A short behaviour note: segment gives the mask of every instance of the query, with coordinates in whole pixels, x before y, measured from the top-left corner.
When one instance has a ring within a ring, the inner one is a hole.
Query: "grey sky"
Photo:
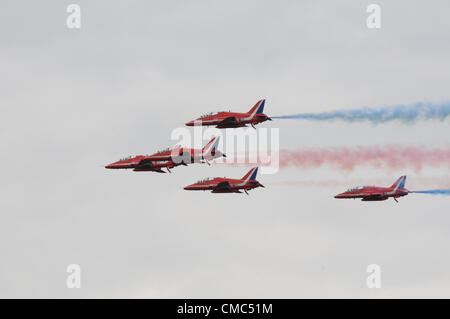
[[[300,187],[278,185],[284,181],[319,180],[384,180],[387,187],[401,174],[409,174],[406,187],[421,187],[413,180],[430,176],[449,177],[448,166],[427,168],[418,173],[408,167],[403,172],[362,168],[346,174],[325,167],[304,171],[293,168],[257,178],[268,187],[252,191],[250,196],[186,192],[182,187],[206,176],[243,177],[246,167],[196,165],[175,168],[172,174],[139,173],[107,170],[102,167],[124,155],[148,153],[175,143],[169,138],[172,130],[202,113],[221,109],[248,110],[259,98],[267,98],[265,113],[275,115],[366,106],[379,106],[449,100],[450,64],[449,1],[377,1],[382,7],[382,29],[368,30],[365,23],[367,1],[3,1],[0,13],[0,107],[1,174],[0,191],[0,297],[450,297],[449,198],[410,194],[398,204],[392,201],[368,203],[335,200],[332,195],[343,190],[341,184],[334,187]],[[449,147],[449,122],[427,122],[409,126],[393,123],[382,125],[335,123],[331,124],[281,120],[260,125],[264,127],[280,127],[280,148],[397,144]],[[75,2],[82,8],[82,29],[66,29],[66,5]],[[82,288],[69,290],[65,286],[67,264],[78,263],[82,269]],[[382,268],[382,288],[373,290],[366,288],[366,267],[373,262]]]

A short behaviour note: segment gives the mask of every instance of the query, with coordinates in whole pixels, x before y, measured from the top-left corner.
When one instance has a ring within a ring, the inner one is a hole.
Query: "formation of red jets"
[[[107,165],[106,168],[111,169],[133,169],[133,171],[149,171],[161,173],[165,173],[164,169],[171,173],[170,169],[180,165],[186,166],[192,163],[208,163],[215,158],[226,157],[218,148],[220,137],[214,137],[201,149],[186,148],[177,146],[177,147],[160,151],[150,155],[144,155],[132,156]],[[192,126],[196,125],[205,126],[214,126],[222,129],[244,127],[251,125],[254,129],[257,124],[272,119],[263,113],[265,103],[264,99],[258,101],[247,113],[227,112],[209,113],[186,123],[186,126]],[[249,190],[259,187],[265,187],[255,179],[259,168],[255,167],[250,170],[245,176],[240,179],[222,178],[218,177],[205,179],[201,180],[196,183],[184,187],[185,190],[209,190],[213,193],[242,193],[243,190],[247,195]],[[397,202],[397,198],[408,195],[409,191],[405,187],[406,176],[401,176],[392,186],[388,187],[365,186],[352,188],[335,196],[338,199],[354,199],[359,198],[363,201],[380,201],[387,200],[390,196]]]
[[[161,173],[165,173],[164,169],[171,173],[170,169],[180,165],[186,166],[192,163],[208,163],[215,158],[226,157],[218,148],[220,137],[215,137],[201,149],[186,148],[182,147],[169,148],[155,153],[151,155],[141,155],[125,158],[104,167],[108,169],[133,169],[133,171],[149,171]],[[263,113],[265,102],[264,98],[255,104],[247,113],[226,112],[212,113],[204,115],[197,119],[186,123],[187,127],[196,125],[207,126],[212,125],[218,128],[232,128],[245,127],[250,124],[254,129],[257,124],[272,119]],[[242,179],[220,178],[218,177],[205,179],[184,188],[186,190],[209,190],[213,193],[242,193],[243,190],[247,195],[249,190],[259,187],[265,187],[256,180],[258,169],[257,167],[250,170]]]

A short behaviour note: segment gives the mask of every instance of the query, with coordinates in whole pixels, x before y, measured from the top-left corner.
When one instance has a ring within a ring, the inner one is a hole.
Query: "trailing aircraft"
[[[335,196],[334,197],[338,199],[361,198],[362,201],[380,201],[387,200],[390,196],[397,202],[397,198],[408,195],[409,191],[405,187],[406,176],[401,176],[392,186],[388,187],[363,186],[352,188],[346,191]]]

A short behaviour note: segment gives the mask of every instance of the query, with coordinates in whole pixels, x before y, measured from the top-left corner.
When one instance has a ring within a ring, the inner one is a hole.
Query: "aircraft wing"
[[[156,153],[152,155],[145,157],[155,161],[168,161],[172,160],[172,156],[174,156],[175,157],[180,155],[180,152],[182,152],[182,148],[181,148],[178,146],[176,147],[163,152]]]
[[[166,154],[168,155],[152,155],[148,157],[148,160],[153,161],[165,161],[172,160],[172,155],[170,154]]]
[[[387,197],[381,193],[374,193],[363,197],[363,199],[370,200],[376,200],[381,199]]]
[[[232,188],[228,181],[224,181],[219,183],[214,187],[213,191],[220,192],[227,192],[227,191],[231,192],[232,190]]]
[[[237,117],[231,116],[226,118],[217,124],[217,128],[227,127],[238,126],[239,124],[236,118]]]
[[[156,160],[152,158],[143,158],[145,159],[141,159],[141,161],[137,164],[135,168],[140,169],[149,168],[153,168],[154,166],[152,162]]]

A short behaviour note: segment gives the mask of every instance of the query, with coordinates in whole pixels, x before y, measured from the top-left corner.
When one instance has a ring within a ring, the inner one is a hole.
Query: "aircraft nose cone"
[[[185,187],[184,186],[184,190],[192,190],[193,189],[192,185],[189,185]]]
[[[117,165],[121,163],[118,162],[113,162],[115,163],[111,163],[105,166],[105,168],[110,169],[115,169],[119,167],[121,167]]]
[[[185,124],[187,126],[193,126],[194,125],[194,121],[190,121]]]
[[[342,194],[338,194],[333,197],[335,198],[342,198]]]

